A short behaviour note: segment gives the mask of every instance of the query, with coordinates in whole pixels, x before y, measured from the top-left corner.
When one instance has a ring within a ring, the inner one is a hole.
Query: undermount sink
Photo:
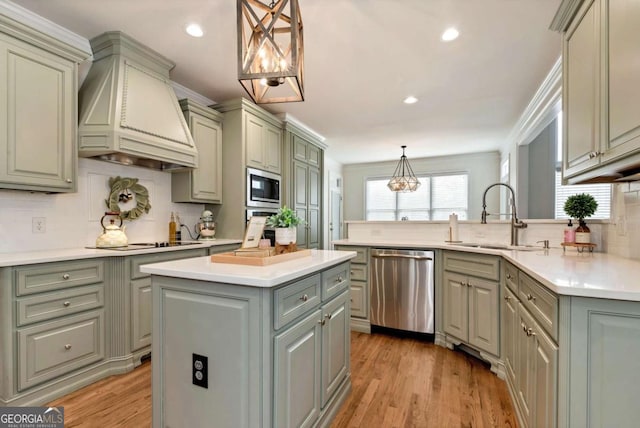
[[[539,246],[525,245],[518,245],[492,244],[468,243],[457,243],[456,246],[460,246],[464,247],[486,249],[506,250],[527,251],[534,251],[539,250],[544,248]]]

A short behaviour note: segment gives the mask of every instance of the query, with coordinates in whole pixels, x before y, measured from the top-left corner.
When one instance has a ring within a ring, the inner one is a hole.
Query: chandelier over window
[[[238,0],[237,7],[238,41],[238,79],[254,102],[259,104],[285,102],[304,101],[303,66],[303,25],[297,0],[274,0],[269,4],[256,0]]]
[[[390,190],[396,192],[412,192],[417,190],[420,185],[418,178],[415,175],[411,167],[405,154],[406,145],[401,146],[403,153],[392,177],[387,185]]]

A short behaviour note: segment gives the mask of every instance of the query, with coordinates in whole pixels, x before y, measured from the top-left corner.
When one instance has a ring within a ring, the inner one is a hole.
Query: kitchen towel
[[[458,236],[458,218],[457,214],[453,213],[449,215],[449,241],[452,242],[457,242],[459,241]]]

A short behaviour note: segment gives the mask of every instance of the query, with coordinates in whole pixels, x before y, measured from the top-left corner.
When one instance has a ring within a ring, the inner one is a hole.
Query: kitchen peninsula
[[[153,304],[153,426],[279,427],[308,426],[327,426],[351,390],[350,367],[349,289],[350,275],[349,262],[356,252],[312,250],[310,256],[267,266],[247,266],[212,262],[209,256],[147,265],[141,271],[152,274]]]

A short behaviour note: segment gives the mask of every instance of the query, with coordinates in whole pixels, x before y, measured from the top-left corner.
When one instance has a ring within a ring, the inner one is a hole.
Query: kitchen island
[[[311,256],[263,267],[213,263],[209,256],[147,265],[141,271],[152,274],[153,316],[153,426],[232,427],[299,427],[328,426],[351,389],[349,353],[350,347],[349,261],[356,252],[312,250]]]

